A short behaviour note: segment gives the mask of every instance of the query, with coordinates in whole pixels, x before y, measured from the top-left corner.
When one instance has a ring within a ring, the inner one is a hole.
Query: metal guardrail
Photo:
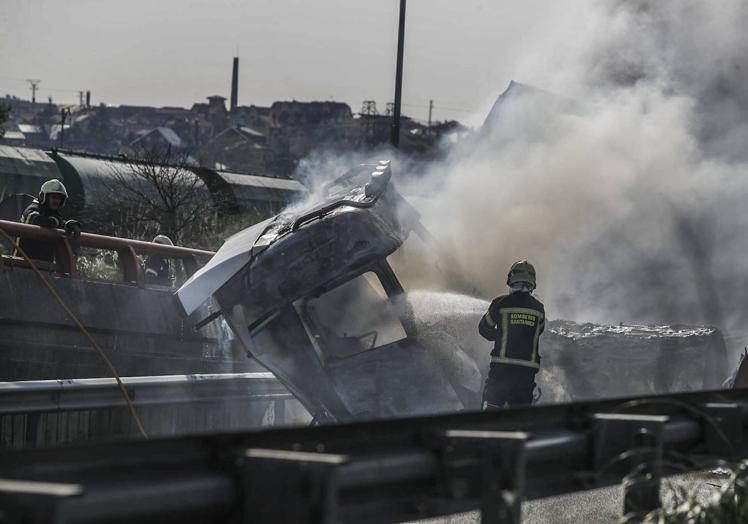
[[[255,427],[289,424],[295,416],[293,396],[269,373],[233,373],[134,377],[124,377],[123,382],[138,414],[151,435],[200,434],[215,430],[237,431]],[[26,381],[0,383],[0,448],[45,447],[126,439],[136,437],[139,430],[114,379],[96,378],[92,379]]]
[[[521,518],[521,501],[615,484],[624,479],[624,510],[637,515],[658,507],[661,476],[707,466],[703,459],[735,461],[748,455],[748,390],[726,390],[587,402],[478,413],[471,413],[304,428],[294,428],[50,450],[0,451],[0,509],[17,520],[80,522],[134,520],[196,522],[310,523],[325,522],[392,522],[480,509],[483,523],[518,523]]]
[[[238,400],[250,401],[259,400],[281,400],[293,398],[284,386],[269,372],[173,375],[157,376],[121,377],[135,407],[146,406]],[[114,378],[88,378],[33,381],[0,382],[0,415],[41,413],[125,407],[126,403]]]
[[[182,259],[188,276],[194,273],[198,267],[197,258],[211,258],[215,252],[176,246],[170,246],[148,242],[120,238],[82,232],[78,241],[80,246],[104,250],[112,250],[118,252],[118,261],[123,271],[125,282],[131,282],[143,288],[145,284],[143,270],[136,254],[159,255],[165,258]],[[55,264],[39,263],[40,269],[53,270],[67,275],[71,278],[78,278],[78,273],[70,239],[63,230],[43,227],[4,220],[0,220],[0,227],[11,236],[40,240],[54,244]],[[27,268],[26,262],[21,258],[3,255],[1,261],[5,264]]]

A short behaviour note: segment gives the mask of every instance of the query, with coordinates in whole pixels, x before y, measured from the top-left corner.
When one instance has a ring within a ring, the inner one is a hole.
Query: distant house
[[[49,143],[49,139],[43,127],[39,125],[31,124],[18,124],[17,126],[19,131],[25,136],[25,145],[32,147],[46,147]]]
[[[249,171],[262,173],[267,172],[274,153],[266,147],[267,140],[265,134],[246,126],[227,128],[215,136],[213,140],[201,150],[201,160],[207,165],[221,164],[230,170],[243,171]]]
[[[199,116],[204,119],[212,125],[214,135],[229,126],[229,116],[225,104],[226,98],[219,95],[207,96],[208,103],[194,103],[191,109],[192,113]]]
[[[263,134],[267,138],[260,144],[273,153],[274,159],[267,164],[272,172],[288,174],[292,171],[296,161],[310,152],[314,148],[344,143],[345,139],[345,126],[353,120],[353,114],[349,105],[344,103],[327,101],[302,102],[294,100],[274,102],[270,107],[246,106],[239,106],[230,115],[236,129],[240,130],[248,128]],[[259,143],[252,137],[247,135],[245,148],[249,148],[250,143]]]
[[[248,106],[238,106],[230,115],[235,128],[242,129],[248,127],[264,134],[267,138],[263,143],[265,147],[273,152],[276,157],[272,170],[281,173],[288,173],[295,163],[287,161],[303,157],[316,147],[327,146],[334,144],[342,144],[345,140],[345,128],[353,119],[353,114],[349,105],[344,103],[328,101],[320,101],[304,102],[293,100],[274,102],[270,107]],[[279,168],[280,164],[287,165],[283,170]]]
[[[0,137],[0,144],[10,145],[15,146],[23,146],[25,143],[25,136],[22,132],[13,130],[5,130],[3,134]]]
[[[163,153],[168,151],[177,152],[185,149],[185,142],[171,129],[167,127],[157,127],[146,132],[134,140],[129,145],[129,149],[137,151],[157,151]]]
[[[30,137],[37,136],[43,136],[44,134],[43,130],[42,130],[41,126],[37,125],[27,124],[18,124],[18,128],[20,132],[24,133],[24,135]]]
[[[6,95],[4,98],[4,102],[10,106],[15,117],[31,118],[38,114],[49,110],[49,105],[41,102],[36,103],[18,98],[14,96]],[[57,111],[57,106],[52,107],[54,113]]]
[[[266,133],[272,124],[271,111],[271,107],[264,107],[251,105],[249,106],[238,106],[231,113],[231,118],[235,125],[249,126],[251,128],[261,132]]]

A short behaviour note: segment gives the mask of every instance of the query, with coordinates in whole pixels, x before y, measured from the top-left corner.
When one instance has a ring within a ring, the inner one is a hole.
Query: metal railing
[[[142,423],[150,435],[170,435],[202,433],[219,430],[244,430],[265,425],[282,425],[290,423],[289,415],[298,412],[296,400],[270,372],[123,377],[123,384]],[[0,448],[45,447],[95,441],[99,442],[138,437],[139,433],[123,396],[115,380],[107,378],[0,382]]]
[[[82,233],[78,242],[81,247],[115,251],[118,255],[118,263],[123,274],[125,283],[135,284],[139,287],[145,287],[144,271],[137,255],[157,255],[171,259],[178,259],[182,261],[188,278],[199,268],[198,260],[212,257],[214,252],[177,246],[173,246],[87,233]],[[80,278],[70,238],[63,230],[43,227],[15,222],[0,220],[0,227],[11,236],[48,242],[54,246],[55,264],[40,263],[38,268],[59,273],[72,278]],[[27,263],[21,258],[3,254],[1,263],[21,267],[28,267]]]
[[[223,401],[238,399],[245,401],[266,400],[284,400],[293,398],[284,386],[269,372],[251,372],[244,373],[175,375],[126,377],[121,379],[135,406],[173,405],[187,403]],[[124,407],[126,403],[114,378],[86,378],[34,381],[0,382],[0,415],[41,413]]]
[[[628,514],[641,514],[658,507],[661,476],[706,468],[718,459],[733,462],[748,456],[748,440],[743,437],[748,425],[748,390],[726,390],[587,402],[478,413],[470,413],[303,428],[280,429],[52,450],[0,452],[0,508],[13,518],[39,521],[98,522],[147,519],[192,522],[397,522],[480,509],[485,523],[519,523],[522,501],[615,484],[624,479],[624,509]]]

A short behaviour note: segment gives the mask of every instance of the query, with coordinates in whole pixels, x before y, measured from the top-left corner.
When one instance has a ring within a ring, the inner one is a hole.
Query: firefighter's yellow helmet
[[[64,185],[59,179],[52,179],[43,183],[40,189],[38,200],[42,205],[46,203],[47,194],[58,194],[62,196],[62,201],[59,207],[62,207],[67,199],[68,194]]]

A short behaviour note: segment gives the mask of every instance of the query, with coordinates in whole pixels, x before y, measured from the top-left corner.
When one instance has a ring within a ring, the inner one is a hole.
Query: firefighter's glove
[[[58,228],[62,225],[60,221],[56,217],[52,216],[39,216],[34,223],[40,226],[50,228]]]
[[[65,222],[65,231],[67,235],[71,237],[75,240],[79,240],[81,233],[81,226],[79,222],[75,220],[69,220]]]

